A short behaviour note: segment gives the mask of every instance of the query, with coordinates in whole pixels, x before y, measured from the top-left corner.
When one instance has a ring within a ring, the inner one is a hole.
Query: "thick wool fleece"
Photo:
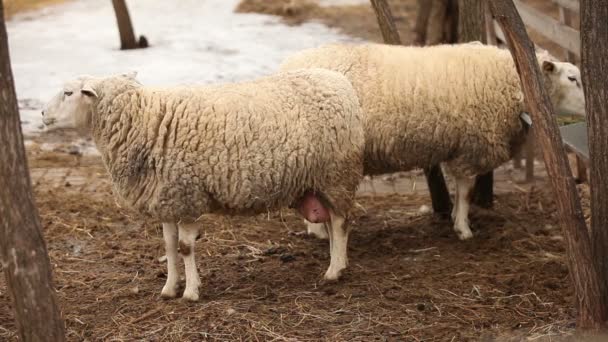
[[[305,50],[289,58],[283,64],[281,70],[308,67],[325,68],[343,73],[352,83],[359,96],[365,118],[366,147],[365,152],[365,174],[376,174],[422,168],[445,161],[451,174],[465,176],[485,173],[508,161],[523,143],[527,129],[519,119],[524,103],[518,75],[509,52],[495,47],[476,44],[443,45],[428,47],[410,47],[373,44],[355,45],[333,44],[313,49]],[[552,97],[559,96],[546,77],[545,82]]]
[[[248,82],[211,86],[154,89],[140,86],[136,81],[122,77],[106,78],[94,86],[99,96],[90,117],[92,134],[113,181],[115,190],[126,203],[149,217],[166,222],[190,222],[207,213],[253,214],[295,204],[310,191],[318,191],[320,199],[338,214],[346,215],[351,207],[356,189],[362,177],[362,162],[364,141],[362,117],[356,93],[346,78],[338,73],[326,70],[312,69],[285,73]]]

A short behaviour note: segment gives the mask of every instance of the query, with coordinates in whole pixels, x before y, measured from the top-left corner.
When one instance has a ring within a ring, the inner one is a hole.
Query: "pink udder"
[[[322,223],[330,221],[329,209],[325,208],[316,196],[312,193],[306,193],[302,199],[297,209],[300,214],[308,221],[312,223]]]

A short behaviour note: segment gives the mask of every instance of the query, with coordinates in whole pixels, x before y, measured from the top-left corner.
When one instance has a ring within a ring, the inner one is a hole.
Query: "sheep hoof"
[[[199,296],[198,291],[193,291],[185,290],[183,294],[182,299],[187,301],[194,302],[195,302],[199,300]]]
[[[176,291],[175,286],[169,286],[165,285],[162,290],[161,293],[161,298],[168,299],[172,299],[176,297],[177,295]]]
[[[338,281],[341,275],[342,269],[336,271],[332,269],[328,269],[324,276],[324,280],[328,282],[334,282]]]
[[[464,241],[465,240],[471,239],[473,236],[473,234],[468,226],[464,226],[466,227],[455,227],[455,230],[460,240]]]
[[[307,230],[308,234],[314,236],[319,239],[324,240],[328,239],[329,237],[324,225],[322,224],[310,224],[307,228]]]

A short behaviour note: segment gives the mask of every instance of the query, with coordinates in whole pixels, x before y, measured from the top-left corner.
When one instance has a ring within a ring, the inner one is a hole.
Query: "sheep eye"
[[[74,93],[71,91],[65,91],[64,94],[66,96],[70,96]]]
[[[577,82],[576,77],[570,76],[568,76],[568,80],[570,80],[572,82]]]

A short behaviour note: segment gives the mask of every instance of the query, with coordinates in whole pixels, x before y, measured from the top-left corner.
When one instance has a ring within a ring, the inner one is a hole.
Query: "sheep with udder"
[[[330,247],[330,265],[325,275],[327,280],[336,280],[347,265],[346,247],[348,235],[347,221],[358,185],[362,178],[362,163],[364,143],[362,115],[355,91],[346,78],[337,72],[320,69],[308,69],[282,73],[252,81],[219,85],[160,88],[144,87],[136,80],[134,73],[104,77],[83,76],[66,83],[61,91],[50,101],[42,112],[44,123],[50,131],[55,127],[71,127],[92,136],[110,176],[118,199],[151,220],[162,223],[165,243],[168,275],[160,296],[168,298],[175,298],[178,281],[177,258],[180,253],[185,263],[186,285],[182,298],[194,301],[198,299],[200,281],[194,258],[194,244],[199,228],[197,221],[203,214],[252,215],[291,206],[310,222],[327,222],[332,243]]]
[[[359,96],[365,119],[366,143],[364,161],[364,174],[371,175],[429,167],[440,163],[456,180],[456,193],[452,216],[456,233],[462,241],[473,236],[469,226],[469,194],[474,176],[491,171],[510,159],[521,147],[526,138],[529,126],[523,119],[527,110],[518,74],[509,50],[475,43],[414,47],[373,44],[332,44],[302,51],[286,59],[280,70],[311,67],[324,68],[343,73],[351,82]],[[574,64],[551,61],[547,53],[537,53],[543,74],[544,82],[557,113],[585,113],[585,104],[579,69]],[[308,223],[308,232],[322,238],[327,236],[322,225]]]

